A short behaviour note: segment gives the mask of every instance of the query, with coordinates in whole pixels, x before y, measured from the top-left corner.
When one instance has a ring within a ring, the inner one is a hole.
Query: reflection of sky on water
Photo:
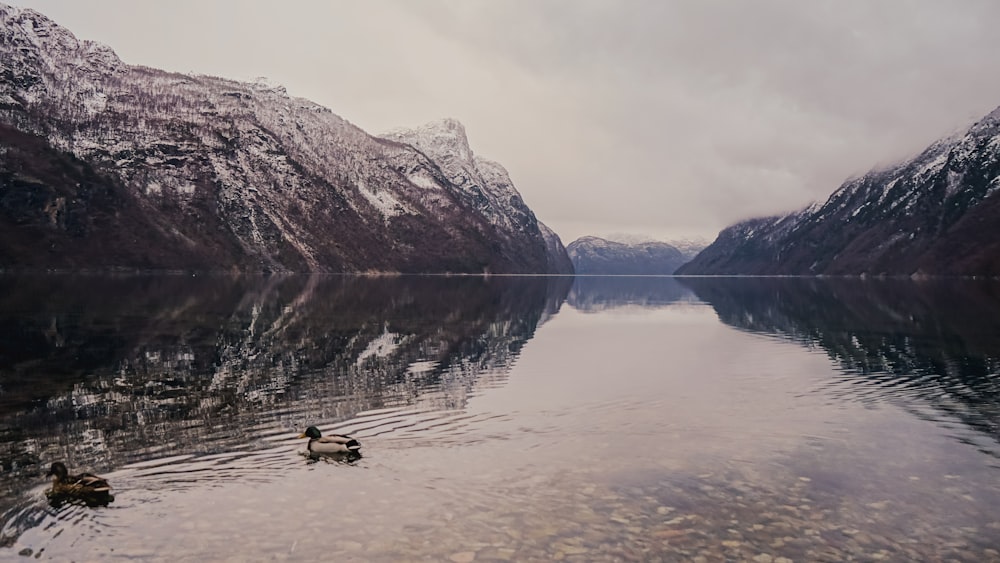
[[[386,280],[382,284],[330,282],[270,287],[276,302],[241,288],[232,311],[205,316],[206,307],[167,308],[152,317],[180,331],[137,331],[128,344],[109,353],[117,369],[80,378],[71,388],[83,401],[49,416],[26,409],[7,420],[24,425],[19,443],[64,448],[78,459],[106,463],[118,498],[107,511],[49,514],[27,500],[42,486],[28,480],[14,498],[20,511],[4,533],[26,546],[81,558],[135,557],[261,554],[317,558],[332,548],[379,560],[447,557],[467,550],[531,561],[622,544],[680,557],[682,538],[697,554],[732,541],[732,521],[738,518],[741,544],[726,556],[744,560],[762,552],[810,561],[822,555],[884,552],[898,558],[962,556],[940,551],[961,543],[982,557],[1000,517],[993,442],[979,423],[990,420],[990,386],[996,375],[978,374],[998,346],[971,324],[955,325],[955,311],[937,311],[933,300],[897,287],[886,294],[834,284],[717,280],[691,283],[693,293],[671,279],[576,281],[563,308],[567,280]],[[871,345],[896,334],[907,303],[914,303],[909,342],[898,366],[934,366],[940,357],[964,358],[941,376],[926,368],[908,379],[895,372],[857,371],[844,358],[873,356]],[[352,464],[309,463],[295,434],[307,421],[360,437],[365,456]],[[147,422],[122,424],[115,405],[142,405]],[[626,558],[625,552],[588,551],[587,560]],[[857,530],[873,537],[870,548],[847,542]],[[100,543],[87,540],[87,526],[106,530]],[[951,294],[948,303],[962,313],[972,306]],[[113,324],[116,313],[78,324]],[[968,299],[981,311],[989,306],[974,293]],[[779,545],[785,535],[801,539],[796,545]],[[79,437],[72,446],[54,431]],[[80,421],[68,413],[97,413]],[[343,536],[324,535],[333,526]]]

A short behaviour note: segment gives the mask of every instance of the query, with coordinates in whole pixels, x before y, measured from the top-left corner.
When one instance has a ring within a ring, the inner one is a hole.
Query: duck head
[[[302,434],[297,437],[301,439],[303,438],[318,439],[322,437],[320,430],[314,426],[309,426],[303,434]]]
[[[68,475],[68,471],[65,465],[61,462],[54,462],[45,476],[54,476],[56,480],[61,481],[65,479]]]

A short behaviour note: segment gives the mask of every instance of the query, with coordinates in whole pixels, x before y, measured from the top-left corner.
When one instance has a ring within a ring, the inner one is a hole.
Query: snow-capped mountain
[[[825,202],[788,215],[748,220],[722,230],[715,242],[677,272],[681,274],[895,275],[1000,276],[1000,195],[1000,107],[969,128],[965,133],[942,139],[912,159],[887,168],[876,169],[859,178],[850,179]]]
[[[577,274],[612,275],[670,275],[681,265],[685,263],[687,259],[683,253],[672,245],[662,242],[638,242],[629,244],[586,235],[567,245],[567,250]]]
[[[673,247],[680,251],[688,261],[695,256],[702,250],[708,246],[710,241],[697,236],[665,239],[659,239],[646,235],[642,235],[631,233],[612,233],[599,238],[632,246],[648,243],[664,243]]]
[[[131,269],[200,269],[258,271],[403,272],[567,272],[560,264],[568,261],[561,243],[553,244],[501,166],[473,156],[461,125],[451,120],[383,138],[370,135],[316,103],[288,96],[284,89],[263,82],[247,83],[215,77],[177,74],[123,63],[108,47],[82,40],[37,12],[0,4],[0,217],[0,268]]]

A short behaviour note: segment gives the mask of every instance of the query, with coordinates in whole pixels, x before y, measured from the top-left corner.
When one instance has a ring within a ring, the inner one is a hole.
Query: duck
[[[111,486],[105,478],[86,472],[75,475],[70,474],[65,464],[61,462],[53,462],[46,476],[52,476],[52,488],[45,493],[51,500],[73,499],[82,500],[90,504],[106,504],[115,498],[111,495]]]
[[[361,447],[360,442],[356,439],[347,435],[333,434],[324,437],[316,426],[309,426],[305,432],[298,436],[299,439],[310,438],[307,447],[310,453],[325,454],[329,454],[358,453]]]

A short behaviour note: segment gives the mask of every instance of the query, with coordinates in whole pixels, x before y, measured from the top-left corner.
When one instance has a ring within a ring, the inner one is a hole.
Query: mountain
[[[577,274],[616,275],[670,275],[681,265],[688,260],[681,251],[669,244],[661,242],[646,242],[626,243],[611,241],[599,237],[587,236],[575,240],[567,246],[567,251]]]
[[[788,215],[752,219],[724,229],[716,240],[693,260],[678,270],[678,274],[823,275],[950,276],[1000,276],[1000,214],[1000,107],[962,133],[934,143],[918,156],[888,168],[876,169],[859,178],[850,179],[825,202]]]
[[[619,233],[610,233],[602,238],[611,241],[633,246],[645,243],[656,242],[662,242],[674,247],[678,250],[689,260],[695,256],[709,245],[709,241],[700,237],[690,237],[666,239],[657,240],[647,235],[639,235],[631,233]]]
[[[503,167],[474,156],[461,125],[449,120],[383,138],[369,134],[316,103],[288,96],[284,89],[263,83],[245,83],[216,77],[184,75],[124,63],[106,46],[82,40],[37,12],[0,4],[0,233],[0,269],[107,269],[368,272],[568,273],[565,249],[524,203]]]

